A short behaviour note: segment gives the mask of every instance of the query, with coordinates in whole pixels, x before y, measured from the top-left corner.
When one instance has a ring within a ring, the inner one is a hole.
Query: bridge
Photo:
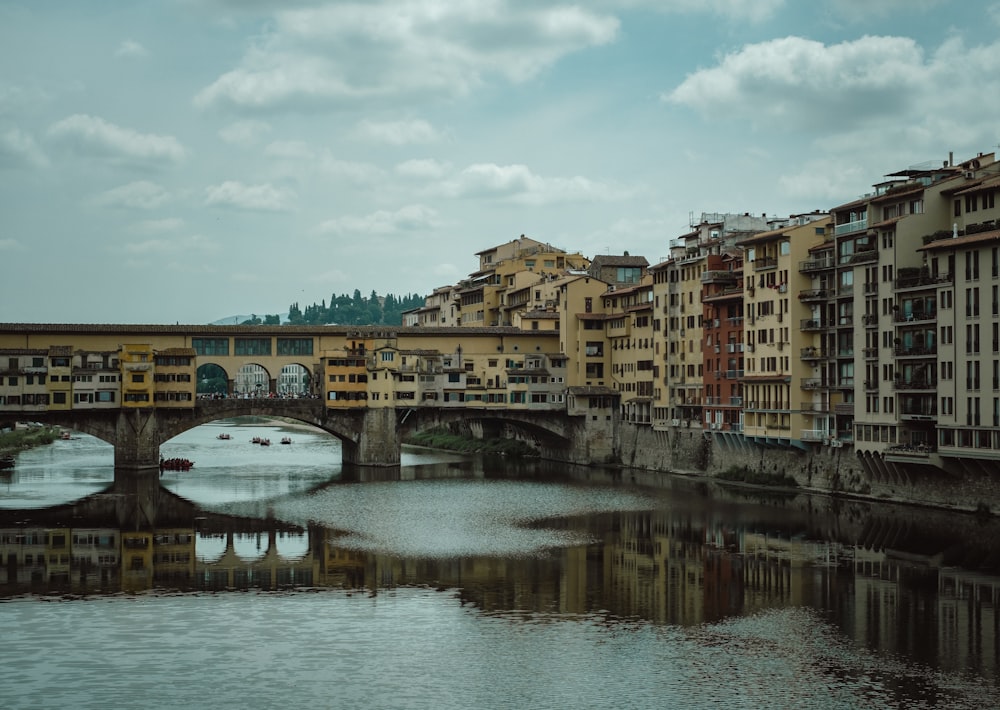
[[[495,328],[102,325],[0,324],[0,425],[27,420],[69,427],[95,436],[115,446],[115,467],[136,470],[158,466],[160,445],[187,429],[215,420],[243,416],[284,417],[308,423],[341,439],[345,463],[366,466],[398,466],[401,442],[410,433],[441,425],[472,436],[519,438],[535,446],[543,457],[580,464],[617,462],[619,447],[619,396],[614,390],[584,382],[576,385],[556,332]]]
[[[496,409],[464,409],[439,407],[330,410],[318,399],[261,398],[257,399],[199,399],[190,409],[55,410],[32,413],[32,421],[71,429],[92,435],[114,446],[115,468],[137,470],[159,467],[161,445],[185,431],[214,421],[247,416],[290,419],[311,425],[340,439],[344,464],[362,466],[399,466],[402,442],[408,435],[434,428],[447,428],[457,433],[480,439],[507,438],[522,440],[535,448],[543,458],[580,464],[607,463],[601,444],[588,437],[587,419],[557,412]],[[14,423],[20,416],[0,412],[0,426]]]

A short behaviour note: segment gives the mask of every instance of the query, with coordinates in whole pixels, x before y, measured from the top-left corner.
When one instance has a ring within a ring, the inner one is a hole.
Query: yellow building
[[[122,406],[126,408],[144,408],[154,406],[154,357],[152,345],[147,344],[126,344],[121,347],[120,362],[122,377]]]

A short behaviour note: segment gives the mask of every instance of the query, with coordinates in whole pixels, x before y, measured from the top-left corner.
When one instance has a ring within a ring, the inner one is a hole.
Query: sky
[[[703,212],[785,215],[828,209],[863,195],[886,174],[905,167],[994,151],[1000,141],[1000,0],[597,0],[572,3],[544,0],[137,0],[133,2],[0,0],[0,322],[202,324],[235,314],[277,314],[346,293],[426,294],[478,270],[477,252],[525,236],[589,257],[627,252],[656,263]]]

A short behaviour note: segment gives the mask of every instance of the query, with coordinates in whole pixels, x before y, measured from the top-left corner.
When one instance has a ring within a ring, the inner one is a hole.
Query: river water
[[[0,476],[0,636],[3,652],[0,703],[3,708],[348,707],[385,708],[988,708],[1000,706],[999,524],[963,514],[811,496],[770,494],[662,474],[571,468],[542,462],[483,459],[407,449],[399,469],[353,469],[342,466],[337,439],[312,431],[225,421],[191,430],[164,445],[162,454],[195,460],[192,470],[140,477],[115,474],[111,447],[84,434],[21,454],[15,469]],[[270,437],[269,448],[250,443],[253,436]]]

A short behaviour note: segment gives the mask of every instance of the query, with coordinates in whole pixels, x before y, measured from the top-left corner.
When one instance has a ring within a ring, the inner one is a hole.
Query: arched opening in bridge
[[[267,396],[272,392],[270,376],[267,370],[259,364],[248,363],[241,366],[234,380],[234,394],[243,397],[256,397]]]
[[[196,373],[197,383],[196,394],[208,396],[228,394],[228,376],[225,370],[220,366],[212,363],[199,366]]]
[[[287,364],[282,367],[279,376],[277,384],[277,392],[279,396],[288,397],[300,397],[309,395],[311,390],[311,377],[309,371],[303,366],[299,364]]]

